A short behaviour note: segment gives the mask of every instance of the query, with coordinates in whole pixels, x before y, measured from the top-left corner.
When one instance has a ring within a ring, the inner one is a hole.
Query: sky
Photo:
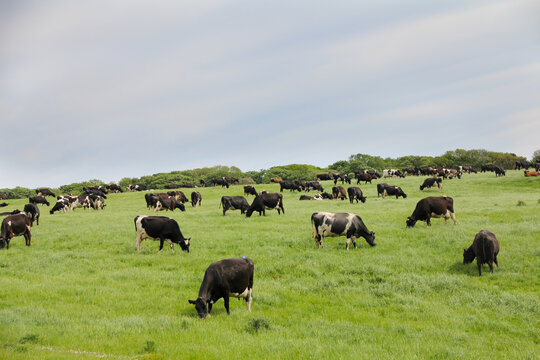
[[[236,166],[245,171],[296,163],[325,167],[356,152],[392,158],[408,155],[436,156],[458,148],[509,152],[529,158],[540,146],[540,2],[536,0],[374,1],[186,1],[98,0],[94,1],[52,0],[45,1],[9,0],[0,3],[0,188],[56,186],[94,179],[108,182],[158,173],[219,165]]]

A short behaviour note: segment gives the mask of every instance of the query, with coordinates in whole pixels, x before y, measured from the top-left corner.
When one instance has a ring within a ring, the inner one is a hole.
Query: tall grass
[[[12,359],[147,358],[362,358],[460,358],[508,358],[537,359],[540,348],[539,294],[540,286],[540,180],[525,178],[518,171],[508,171],[506,177],[497,178],[492,174],[464,175],[463,179],[445,180],[443,189],[418,190],[423,177],[383,180],[402,187],[408,198],[377,198],[376,183],[359,186],[368,198],[366,203],[351,204],[347,201],[298,201],[299,193],[284,192],[285,216],[269,210],[266,217],[245,218],[237,211],[229,211],[224,218],[218,206],[221,195],[242,195],[242,187],[197,189],[204,196],[201,208],[187,207],[187,212],[160,212],[177,220],[185,237],[192,237],[191,253],[166,248],[158,255],[158,242],[144,240],[141,254],[136,253],[133,218],[140,214],[154,215],[146,209],[143,193],[110,194],[104,211],[75,210],[71,213],[50,215],[43,206],[40,224],[32,229],[32,246],[27,248],[22,237],[13,238],[11,248],[0,252],[0,358]],[[213,317],[201,321],[187,299],[195,299],[206,267],[215,260],[246,255],[255,261],[254,300],[251,313],[247,313],[245,303],[231,299],[231,316],[227,316],[221,299],[213,308]],[[357,249],[345,250],[345,238],[327,238],[323,249],[316,249],[311,233],[310,215],[315,211],[353,212],[361,216],[368,228],[376,232],[377,246],[372,248],[361,238]],[[499,268],[478,277],[475,264],[462,265],[462,253],[480,229],[492,230],[500,240]],[[431,228],[420,222],[412,229],[406,229],[405,222],[420,198],[444,194],[453,197],[458,225],[445,225],[442,219],[433,219]],[[255,186],[258,190],[279,191],[277,184]],[[11,201],[9,209],[23,207],[24,200]],[[324,182],[327,191],[334,184]],[[527,206],[516,206],[519,200]]]

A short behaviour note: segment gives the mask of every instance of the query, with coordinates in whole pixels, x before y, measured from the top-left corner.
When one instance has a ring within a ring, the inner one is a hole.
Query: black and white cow
[[[74,209],[82,207],[83,209],[90,208],[91,206],[89,197],[86,195],[80,195],[71,203],[70,208],[72,212]]]
[[[25,238],[26,246],[31,246],[31,226],[32,222],[30,214],[23,213],[21,212],[7,217],[3,219],[1,226],[0,235],[0,249],[4,248],[9,249],[11,239],[16,236],[21,236],[22,234]]]
[[[362,237],[372,246],[376,245],[374,232],[368,230],[362,220],[358,215],[351,213],[316,212],[312,214],[311,219],[315,241],[317,247],[323,247],[323,239],[326,237],[331,237],[346,236],[346,249],[349,250],[349,245],[352,240],[353,245],[356,249],[356,239]]]
[[[168,191],[166,194],[173,197],[177,200],[184,204],[185,203],[189,201],[185,194],[181,191],[177,190],[178,191]]]
[[[196,191],[193,191],[191,194],[191,203],[193,207],[201,206],[202,204],[202,197],[200,193]]]
[[[437,185],[438,189],[442,189],[442,178],[435,178],[431,177],[433,178],[428,178],[424,180],[423,184],[420,186],[420,190],[422,190],[426,188],[430,188]]]
[[[347,190],[349,198],[350,203],[352,204],[355,199],[358,204],[359,199],[362,203],[365,203],[366,199],[366,197],[364,197],[362,192],[360,188],[358,187],[349,187]]]
[[[288,189],[291,191],[295,191],[295,190],[300,192],[301,191],[301,187],[293,181],[284,180],[280,182],[280,192],[283,192],[283,189]]]
[[[69,209],[70,203],[68,199],[59,199],[50,211],[50,214],[54,214],[54,212],[59,211],[63,211],[65,214]]]
[[[44,204],[48,206],[50,206],[50,204],[46,199],[45,197],[40,196],[36,196],[34,197],[29,197],[29,202],[35,204]]]
[[[174,252],[173,244],[178,244],[183,251],[189,252],[190,242],[191,238],[185,238],[182,233],[176,220],[162,216],[150,216],[138,215],[134,219],[136,234],[136,242],[137,250],[140,254],[141,248],[141,243],[144,239],[159,240],[160,244],[159,252],[161,252],[165,240],[170,243],[170,247]]]
[[[398,199],[400,195],[404,198],[408,197],[407,196],[399,186],[392,186],[386,183],[381,183],[377,185],[378,198],[381,193],[383,198],[383,199],[388,195],[392,196],[396,196],[396,199]]]
[[[242,196],[222,196],[220,204],[220,207],[223,207],[223,216],[225,216],[227,210],[235,210],[239,209],[241,210],[241,214],[244,214],[250,206],[246,199]]]
[[[256,197],[251,205],[246,212],[246,217],[250,217],[254,211],[258,212],[259,214],[265,216],[266,209],[276,209],[280,215],[280,210],[284,215],[283,198],[282,194],[278,193],[263,194],[261,193]]]
[[[192,303],[201,319],[211,315],[212,306],[217,301],[222,298],[224,299],[224,305],[228,315],[230,315],[229,304],[229,297],[245,298],[248,312],[251,312],[252,294],[254,271],[254,264],[252,260],[246,257],[238,258],[225,259],[211,264],[206,270],[199,291],[197,300],[188,300],[191,305]]]
[[[229,182],[223,177],[219,178],[215,178],[211,180],[212,187],[213,186],[220,185],[223,187],[229,188]]]
[[[185,211],[185,205],[174,198],[174,197],[167,194],[159,193],[161,194],[157,194],[158,198],[158,199],[155,204],[154,209],[155,212],[163,210],[168,210],[173,211],[178,208],[182,211]]]
[[[470,264],[476,257],[477,261],[477,266],[480,277],[482,264],[487,263],[489,266],[491,273],[493,273],[493,262],[498,266],[497,256],[499,252],[500,248],[499,242],[495,235],[491,232],[486,230],[482,230],[476,234],[476,235],[471,246],[463,251],[463,264]]]
[[[244,185],[244,194],[247,195],[252,195],[257,196],[258,194],[256,190],[253,186],[249,185]]]
[[[399,169],[384,169],[383,172],[383,178],[394,177],[405,177],[401,172]]]
[[[443,196],[441,197],[427,197],[418,201],[415,209],[410,217],[408,217],[406,223],[407,227],[413,227],[418,220],[426,221],[427,226],[431,226],[430,218],[435,217],[445,217],[445,224],[447,224],[450,217],[452,218],[455,224],[457,224],[453,206],[453,200],[451,197]]]
[[[342,183],[343,185],[345,181],[346,182],[351,185],[351,181],[348,175],[343,173],[336,173],[332,174],[335,186],[340,179]]]
[[[136,184],[131,184],[127,186],[127,191],[140,191],[142,190],[140,186]]]
[[[33,222],[34,220],[36,221],[36,225],[40,225],[39,224],[40,211],[37,205],[32,203],[31,203],[24,205],[24,210],[23,210],[26,214],[30,214],[31,218],[31,226],[33,226]]]
[[[108,184],[107,186],[106,184],[106,189],[112,192],[118,193],[119,192],[123,192],[121,187],[119,185],[115,184]]]

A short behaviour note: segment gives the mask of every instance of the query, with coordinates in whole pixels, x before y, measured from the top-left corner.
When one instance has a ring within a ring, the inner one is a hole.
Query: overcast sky
[[[238,166],[244,171],[294,163],[324,166],[358,153],[394,157],[409,155],[437,155],[458,148],[512,152],[529,158],[540,145],[540,1],[501,1],[233,1],[93,1],[55,0],[39,1],[9,0],[0,2],[0,187],[56,186],[97,178],[106,182],[156,173],[218,165]]]

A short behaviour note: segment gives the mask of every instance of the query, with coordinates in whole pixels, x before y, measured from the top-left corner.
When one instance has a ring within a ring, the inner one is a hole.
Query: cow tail
[[[482,248],[483,256],[483,260],[484,264],[486,262],[485,245],[485,239],[486,237],[485,232],[482,231]]]

